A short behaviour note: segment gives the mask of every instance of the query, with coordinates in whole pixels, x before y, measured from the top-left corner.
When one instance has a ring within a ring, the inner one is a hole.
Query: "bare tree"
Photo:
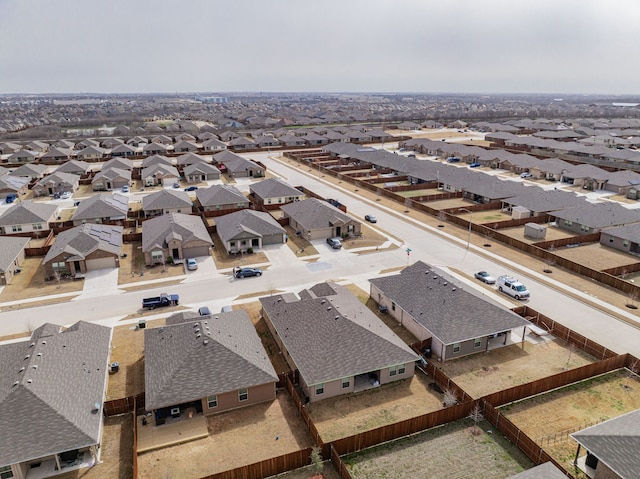
[[[566,364],[565,365],[563,369],[566,370],[569,368],[569,365],[572,355],[576,348],[574,344],[572,343],[570,343],[568,347],[569,353]]]
[[[60,272],[61,271],[55,270],[53,272],[54,279],[58,282],[57,288],[58,290],[61,286],[60,283],[62,276]]]
[[[443,397],[443,406],[446,407],[457,405],[458,401],[457,397],[454,391],[450,389],[446,389],[444,392]]]
[[[632,309],[636,309],[638,308],[637,304],[639,296],[637,292],[636,291],[632,291],[628,293],[628,297],[629,301],[626,305],[628,308]]]
[[[474,424],[472,431],[472,435],[477,436],[482,432],[478,425],[484,418],[482,412],[482,410],[479,404],[480,403],[476,403],[469,413],[467,417],[472,420]]]

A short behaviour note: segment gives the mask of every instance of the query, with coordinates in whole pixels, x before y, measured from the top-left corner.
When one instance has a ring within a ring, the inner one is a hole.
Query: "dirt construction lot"
[[[480,422],[478,427],[474,427],[470,420],[459,421],[393,442],[384,444],[353,455],[347,456],[345,460],[354,479],[377,478],[410,479],[424,477],[435,479],[500,479],[509,477],[534,465],[522,453],[497,431],[487,432],[492,426],[485,422]]]
[[[638,376],[631,377],[627,370],[623,369],[525,400],[499,409],[532,439],[540,444],[557,460],[562,464],[568,465],[574,459],[577,443],[567,437],[567,433],[579,430],[590,424],[619,416],[627,412],[640,408],[640,381]]]
[[[312,446],[312,441],[290,397],[285,391],[280,391],[275,401],[263,403],[208,417],[209,437],[179,445],[145,453],[138,456],[139,479],[175,478],[186,479],[196,479]]]
[[[636,263],[637,259],[628,254],[623,253],[604,246],[599,243],[593,243],[587,245],[570,248],[558,248],[553,252],[557,255],[575,262],[579,263],[596,270],[601,270]]]
[[[433,380],[417,370],[415,376],[411,379],[401,380],[356,394],[345,395],[327,399],[307,405],[307,410],[317,429],[324,443],[337,439],[350,436],[361,432],[421,415],[440,409],[442,405],[442,398],[440,394],[428,389],[428,384]]]
[[[552,375],[569,369],[573,369],[594,362],[594,358],[580,350],[571,347],[559,340],[541,340],[537,345],[525,340],[524,346],[520,343],[492,350],[485,354],[476,354],[438,364],[438,367],[466,392],[475,398]]]

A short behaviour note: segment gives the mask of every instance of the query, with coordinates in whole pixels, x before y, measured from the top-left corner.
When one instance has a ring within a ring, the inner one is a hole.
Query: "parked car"
[[[199,188],[196,186],[192,186],[194,185],[190,186],[184,189],[184,191],[188,191],[188,192],[197,190]]]
[[[5,199],[6,204],[13,203],[17,197],[16,195],[12,194],[8,194]]]
[[[129,191],[129,187],[130,186],[126,185],[122,187],[121,191],[124,193],[128,193]]]
[[[176,182],[175,184],[174,182],[173,186],[172,184],[173,188],[177,189],[180,188],[180,184]]]
[[[341,238],[333,237],[335,238],[327,238],[326,242],[330,247],[334,249],[338,249],[342,248]]]
[[[198,265],[196,259],[194,258],[189,258],[187,259],[186,260],[186,265],[188,270],[196,270],[198,269]]]
[[[235,271],[235,277],[237,278],[241,278],[255,276],[261,276],[262,272],[262,270],[257,268],[240,268]]]
[[[487,284],[494,284],[496,283],[496,279],[487,272],[485,271],[479,271],[474,274],[475,278]]]
[[[371,223],[377,223],[377,218],[373,215],[368,215],[370,214],[364,216],[365,220]]]
[[[461,159],[457,157],[449,157],[445,160],[449,163],[456,163],[461,161]]]
[[[482,166],[481,163],[475,162],[474,162],[469,165],[470,168],[476,168]]]
[[[154,309],[160,307],[164,307],[179,304],[179,295],[175,294],[170,294],[162,293],[160,296],[147,298],[143,299],[142,306],[145,309]]]
[[[66,191],[60,195],[60,199],[68,199],[72,197],[72,192]]]
[[[198,309],[199,316],[207,316],[211,315],[211,313],[210,309],[206,306],[203,306]]]
[[[531,296],[525,285],[516,279],[506,275],[498,276],[497,282],[499,291],[511,296],[517,300],[523,299],[527,299]]]
[[[530,172],[524,172],[519,176],[522,178],[529,178],[533,176]]]
[[[408,158],[416,158],[416,155],[412,153],[412,154],[407,155]]]

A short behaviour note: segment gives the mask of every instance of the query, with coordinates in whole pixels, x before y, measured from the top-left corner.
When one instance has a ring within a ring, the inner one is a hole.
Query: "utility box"
[[[547,227],[536,223],[527,223],[525,225],[524,236],[529,238],[538,239],[545,239],[546,235]]]
[[[521,206],[517,206],[512,209],[512,219],[518,219],[527,218],[531,216],[531,214],[530,210],[525,207]]]

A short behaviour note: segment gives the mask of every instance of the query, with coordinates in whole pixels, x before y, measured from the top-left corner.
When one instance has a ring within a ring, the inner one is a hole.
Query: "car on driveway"
[[[186,263],[187,269],[192,271],[198,269],[198,265],[196,259],[194,258],[188,258],[186,261]]]
[[[448,157],[446,160],[446,162],[451,163],[457,163],[461,161],[461,159],[457,157]]]
[[[121,191],[124,193],[128,193],[129,191],[129,187],[130,186],[126,185],[122,187]]]
[[[470,168],[476,168],[482,166],[481,163],[475,162],[469,165]]]
[[[533,175],[531,173],[527,172],[523,172],[520,176],[522,178],[531,178]]]
[[[261,276],[262,274],[262,270],[257,268],[241,268],[235,270],[235,277],[237,278],[241,278],[255,276]]]
[[[172,185],[174,189],[176,189],[180,188],[180,184],[176,182],[177,183],[175,183]]]
[[[60,195],[60,199],[70,199],[72,196],[72,192],[66,191]]]
[[[369,215],[369,214],[364,216],[365,220],[371,223],[377,223],[377,218],[373,215]]]
[[[479,271],[474,274],[475,278],[487,284],[494,284],[496,283],[496,279],[487,272],[485,271]]]
[[[198,187],[196,186],[190,186],[186,188],[185,187],[184,191],[194,191],[198,189]]]
[[[338,249],[342,248],[341,238],[333,237],[335,238],[327,238],[326,242],[330,247],[334,249]]]

